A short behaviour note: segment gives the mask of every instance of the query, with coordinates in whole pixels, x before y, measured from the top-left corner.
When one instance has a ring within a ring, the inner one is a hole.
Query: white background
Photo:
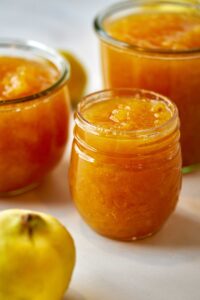
[[[69,197],[67,181],[67,172],[70,144],[62,162],[49,178],[36,190],[18,197],[7,199],[0,199],[0,209],[16,207],[32,209],[50,213],[58,218],[70,231],[74,237],[77,249],[77,261],[74,275],[65,300],[200,300],[200,171],[183,177],[183,187],[178,208],[160,232],[153,237],[143,241],[131,243],[122,243],[109,240],[97,235],[86,226],[77,213]],[[111,0],[59,0],[55,1],[39,0],[0,0],[0,37],[8,37],[34,39],[56,48],[65,48],[74,52],[84,63],[90,77],[88,91],[93,91],[101,87],[98,46],[97,39],[92,28],[92,21],[97,12],[109,4]]]

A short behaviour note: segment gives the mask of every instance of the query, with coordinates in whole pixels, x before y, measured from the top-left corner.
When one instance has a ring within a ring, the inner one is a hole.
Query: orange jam
[[[61,81],[62,71],[50,60],[45,58],[46,52],[41,51],[38,56],[27,58],[23,58],[19,56],[1,56],[0,59],[0,155],[0,195],[19,193],[39,183],[48,172],[53,169],[60,159],[64,151],[67,138],[69,117],[68,102],[68,94],[65,75]],[[34,52],[40,52],[40,49],[34,48]],[[25,50],[24,56],[28,55]],[[42,54],[44,58],[40,58]],[[15,49],[16,53],[19,50]]]
[[[59,72],[56,66],[47,61],[43,60],[39,61],[35,60],[26,59],[18,57],[0,57],[0,74],[1,78],[0,85],[0,100],[6,100],[20,98],[28,96],[37,93],[46,89],[50,87],[54,83],[58,80],[59,76]]]
[[[83,113],[83,117],[89,122],[102,127],[106,129],[133,130],[140,130],[147,129],[159,126],[168,121],[171,117],[171,112],[164,103],[161,103],[156,100],[151,100],[134,97],[135,98],[128,98],[110,99],[106,101],[97,103],[93,105],[86,109]]]
[[[155,49],[186,50],[193,48],[200,48],[200,16],[193,14],[171,13],[164,13],[158,13],[144,14],[139,14],[129,15],[125,17],[122,17],[114,21],[106,23],[105,26],[107,33],[114,38],[125,42],[132,45],[143,48]],[[141,24],[146,24],[142,27]]]
[[[105,87],[109,88],[124,87],[132,87],[148,89],[162,94],[168,97],[174,101],[178,107],[181,121],[181,141],[183,157],[183,166],[190,166],[196,164],[200,164],[200,60],[200,9],[194,5],[177,3],[171,1],[163,2],[147,1],[142,3],[130,1],[112,7],[105,13],[97,18],[95,23],[97,31],[101,39],[101,45],[103,72]]]
[[[90,95],[79,105],[75,120],[74,138],[71,157],[70,172],[70,187],[73,199],[79,212],[87,223],[95,230],[101,234],[111,238],[125,240],[137,239],[148,236],[159,230],[176,206],[179,194],[181,182],[181,155],[179,141],[179,122],[176,108],[168,99],[153,93],[142,90],[122,90],[100,91]]]

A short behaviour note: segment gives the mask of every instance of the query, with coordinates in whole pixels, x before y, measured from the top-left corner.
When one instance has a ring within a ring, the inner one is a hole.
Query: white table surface
[[[77,213],[69,196],[67,184],[67,172],[70,144],[65,157],[58,167],[52,174],[40,187],[31,192],[17,197],[6,199],[0,199],[0,210],[8,208],[26,208],[49,213],[55,216],[69,229],[75,240],[77,251],[77,262],[70,288],[66,296],[66,300],[200,300],[200,172],[184,176],[182,190],[179,204],[175,212],[160,232],[151,238],[139,242],[127,243],[116,242],[99,236],[86,226]],[[88,90],[93,91],[101,87],[99,64],[98,43],[91,26],[92,20],[97,11],[113,1],[107,0],[60,0],[54,1],[48,0],[0,0],[0,37],[7,37],[35,39],[54,47],[65,48],[73,51],[85,63],[90,79]]]

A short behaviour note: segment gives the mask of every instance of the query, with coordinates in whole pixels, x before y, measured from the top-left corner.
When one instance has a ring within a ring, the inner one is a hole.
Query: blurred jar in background
[[[95,20],[95,28],[101,42],[101,53],[104,83],[106,88],[127,87],[143,88],[157,92],[169,97],[177,104],[179,110],[181,122],[181,140],[183,159],[183,164],[185,172],[189,171],[200,165],[200,57],[200,10],[199,6],[184,2],[166,1],[139,1],[127,1],[114,5],[106,10],[99,14]]]
[[[0,83],[0,195],[11,195],[20,193],[32,188],[36,185],[57,165],[63,154],[67,140],[68,135],[69,117],[69,99],[67,85],[67,80],[69,76],[69,66],[61,56],[54,51],[39,43],[31,41],[23,41],[25,42],[7,40],[9,41],[0,41],[0,74],[1,78]]]

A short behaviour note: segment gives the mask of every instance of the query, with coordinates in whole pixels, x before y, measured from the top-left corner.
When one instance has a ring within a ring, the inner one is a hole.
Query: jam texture
[[[175,11],[167,12],[161,9],[147,14],[144,10],[137,14],[126,15],[122,17],[112,19],[108,19],[104,21],[103,27],[107,34],[115,40],[115,45],[110,41],[101,40],[102,69],[103,68],[104,83],[106,88],[138,88],[151,90],[166,96],[173,100],[178,107],[181,123],[181,142],[183,158],[183,166],[188,166],[200,163],[200,67],[200,31],[200,15],[192,10],[188,8],[188,12],[180,12]],[[119,47],[118,41],[128,43],[130,49]]]
[[[0,57],[0,73],[1,77],[0,86],[0,100],[4,101],[0,106],[0,193],[14,192],[40,182],[45,175],[58,163],[64,151],[67,140],[69,115],[68,102],[68,93],[66,85],[64,85],[42,97],[38,96],[35,100],[20,101],[20,99],[38,93],[47,89],[56,82],[60,74],[56,67],[45,61],[40,61],[28,60],[16,57]],[[13,99],[19,99],[18,104],[12,102]]]
[[[173,115],[173,110],[164,102],[142,98],[133,97],[128,99],[124,98],[106,99],[91,104],[82,109],[81,113],[84,120],[88,122],[85,127],[78,122],[76,117],[75,135],[72,150],[70,169],[70,186],[73,199],[80,213],[86,222],[95,230],[101,234],[114,239],[126,240],[137,239],[150,235],[159,230],[176,206],[181,184],[181,155],[179,141],[179,130],[177,126],[170,129],[168,125]]]

